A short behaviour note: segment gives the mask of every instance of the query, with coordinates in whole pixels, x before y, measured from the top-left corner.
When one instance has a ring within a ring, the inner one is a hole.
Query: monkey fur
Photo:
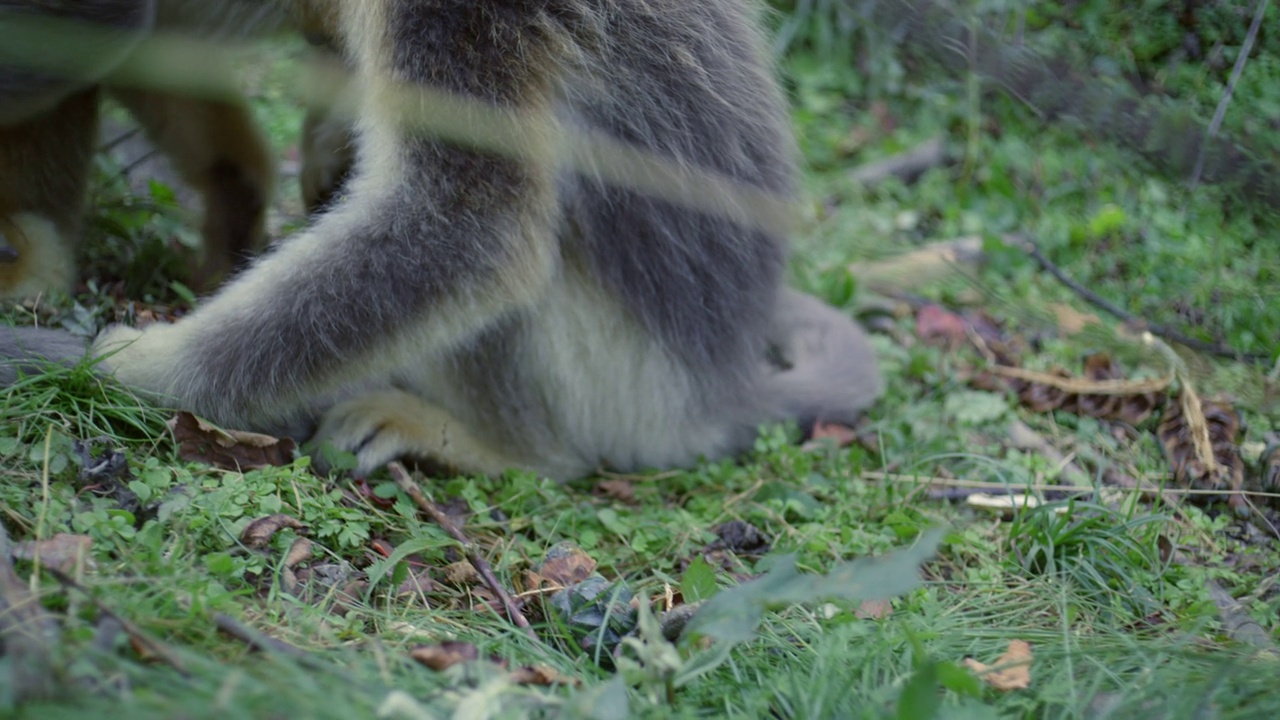
[[[198,291],[212,288],[251,252],[263,248],[267,239],[265,221],[275,180],[273,159],[266,141],[243,103],[217,101],[110,85],[110,71],[125,55],[116,55],[91,64],[98,72],[88,77],[61,78],[7,65],[0,53],[0,299],[27,299],[46,293],[70,293],[77,279],[76,259],[89,175],[98,135],[100,99],[105,90],[131,112],[153,144],[171,159],[179,175],[203,197],[202,252],[191,268],[191,285]],[[0,23],[18,13],[107,25],[142,38],[153,29],[199,31],[202,36],[239,35],[250,30],[277,26],[264,3],[247,0],[158,0],[96,0],[74,3],[51,0],[0,0]]]
[[[335,37],[361,88],[354,169],[341,195],[303,231],[285,239],[175,325],[107,328],[91,347],[104,371],[158,403],[186,409],[225,425],[271,432],[315,427],[314,437],[355,453],[362,473],[400,456],[421,456],[463,472],[494,474],[515,467],[566,480],[606,467],[621,471],[683,466],[749,449],[760,424],[791,419],[851,422],[883,389],[872,349],[860,327],[836,310],[782,285],[787,243],[784,234],[606,181],[589,163],[570,167],[557,140],[597,132],[686,167],[718,174],[749,188],[785,198],[794,194],[795,159],[786,110],[764,48],[755,5],[747,0],[389,0],[280,1],[296,19]],[[503,154],[431,136],[400,118],[394,93],[405,86],[422,86],[484,103],[498,113],[519,114],[518,154]],[[56,332],[12,329],[0,335],[0,357],[67,359],[67,339]]]

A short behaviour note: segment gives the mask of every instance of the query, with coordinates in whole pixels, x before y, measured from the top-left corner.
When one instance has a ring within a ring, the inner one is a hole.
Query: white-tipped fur
[[[579,477],[603,466],[624,470],[685,465],[747,449],[759,424],[783,420],[850,420],[878,396],[881,386],[870,345],[851,319],[781,285],[787,243],[779,224],[748,222],[753,197],[783,205],[794,188],[794,157],[784,104],[764,56],[754,4],[748,0],[359,0],[281,0],[299,23],[335,37],[361,88],[356,165],[342,196],[304,232],[285,240],[177,325],[107,329],[93,347],[119,380],[154,398],[225,423],[256,429],[318,425],[317,438],[355,452],[365,473],[399,455],[419,455],[463,471],[493,473],[515,466],[559,478]],[[616,164],[636,150],[654,167],[707,173],[706,196],[691,202],[618,182]],[[462,113],[488,145],[424,134],[404,110]],[[563,141],[606,137],[630,149],[569,162]],[[404,95],[417,87],[461,98],[457,105],[430,106]]]

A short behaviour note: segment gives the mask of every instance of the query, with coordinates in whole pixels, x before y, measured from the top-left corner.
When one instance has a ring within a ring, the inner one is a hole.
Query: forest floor
[[[872,331],[888,392],[858,427],[823,424],[804,442],[794,427],[765,427],[746,458],[642,476],[605,475],[565,485],[526,474],[422,480],[416,499],[398,470],[320,475],[287,444],[217,431],[146,407],[81,366],[27,378],[0,396],[0,521],[14,544],[0,555],[0,629],[47,628],[32,644],[8,643],[0,660],[0,716],[173,718],[532,717],[1262,718],[1280,716],[1280,612],[1280,259],[1275,211],[1223,174],[1190,178],[1160,160],[1168,138],[1120,143],[1091,117],[1049,117],[963,70],[950,74],[887,34],[839,28],[841,15],[822,2],[784,20],[782,64],[808,169],[791,281],[861,318]],[[96,181],[85,284],[75,300],[12,308],[14,322],[38,320],[89,334],[108,321],[180,316],[193,298],[180,284],[173,238],[193,242],[184,190],[137,143],[118,143],[102,158]],[[1178,24],[1093,3],[1074,17],[1024,15],[1016,33],[1041,53],[1093,58],[1091,83],[1189,113],[1205,127],[1223,96],[1250,14]],[[299,227],[295,144],[301,113],[288,89],[300,48],[270,45],[247,58],[246,87],[284,163],[274,231]],[[1257,44],[1217,132],[1264,158],[1277,156],[1280,37]]]

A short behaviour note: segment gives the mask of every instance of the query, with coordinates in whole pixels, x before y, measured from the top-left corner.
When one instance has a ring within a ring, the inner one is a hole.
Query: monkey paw
[[[356,457],[356,473],[366,474],[393,460],[406,457],[428,460],[467,472],[497,474],[516,464],[491,449],[448,412],[413,395],[399,391],[385,391],[368,394],[336,405],[326,412],[313,439],[316,446],[328,442],[337,450],[353,453]]]

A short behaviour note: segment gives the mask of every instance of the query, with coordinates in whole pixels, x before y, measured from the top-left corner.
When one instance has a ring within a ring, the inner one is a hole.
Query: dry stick
[[[1235,88],[1250,54],[1268,4],[1268,0],[1258,0],[1254,16],[1238,55],[1226,88],[1207,130],[1205,140],[1200,147],[1189,183],[1192,193],[1198,185],[1203,171],[1206,149],[1212,139],[1216,137],[1234,92]]]
[[[213,618],[216,628],[225,634],[242,642],[252,649],[260,651],[271,651],[297,659],[307,661],[315,661],[314,657],[306,651],[282,640],[267,635],[245,625],[228,615],[221,613],[216,613]]]
[[[1017,244],[1045,270],[1086,301],[1127,323],[1141,326],[1152,334],[1208,354],[1243,361],[1259,362],[1270,358],[1258,353],[1245,353],[1220,343],[1209,343],[1190,337],[1173,328],[1149,322],[1108,301],[1076,281],[1045,256],[1033,242],[1024,238]]]
[[[91,603],[101,613],[116,621],[133,640],[136,644],[153,654],[185,677],[189,677],[190,673],[176,653],[158,640],[152,637],[133,622],[113,610],[97,598],[85,587],[65,573],[52,567],[45,567],[44,570],[54,577],[63,586],[77,591]]]
[[[947,157],[945,144],[941,137],[935,137],[911,149],[876,162],[857,167],[850,174],[850,179],[865,186],[873,186],[895,177],[906,183],[911,183],[928,170],[940,165],[946,161]]]
[[[962,488],[1000,490],[1062,492],[1077,489],[1070,486],[1040,483],[1017,483],[971,480],[878,471],[864,471],[860,476],[865,479],[924,486],[930,488]],[[1138,484],[1136,479],[1133,485],[1119,485],[1114,488],[1124,492],[1139,493],[1145,496],[1168,497],[1199,496],[1237,496],[1280,499],[1280,493],[1261,491],[1170,487],[1154,480],[1149,484]],[[1162,478],[1166,482],[1172,482],[1172,478]],[[1151,479],[1145,476],[1142,480]]]
[[[431,520],[441,527],[451,537],[460,544],[464,555],[477,572],[487,586],[499,600],[509,619],[518,627],[524,630],[528,636],[536,641],[538,637],[531,625],[518,608],[514,600],[497,579],[489,565],[483,558],[473,544],[444,512],[428,499],[400,462],[391,462],[387,466],[397,484]]]

